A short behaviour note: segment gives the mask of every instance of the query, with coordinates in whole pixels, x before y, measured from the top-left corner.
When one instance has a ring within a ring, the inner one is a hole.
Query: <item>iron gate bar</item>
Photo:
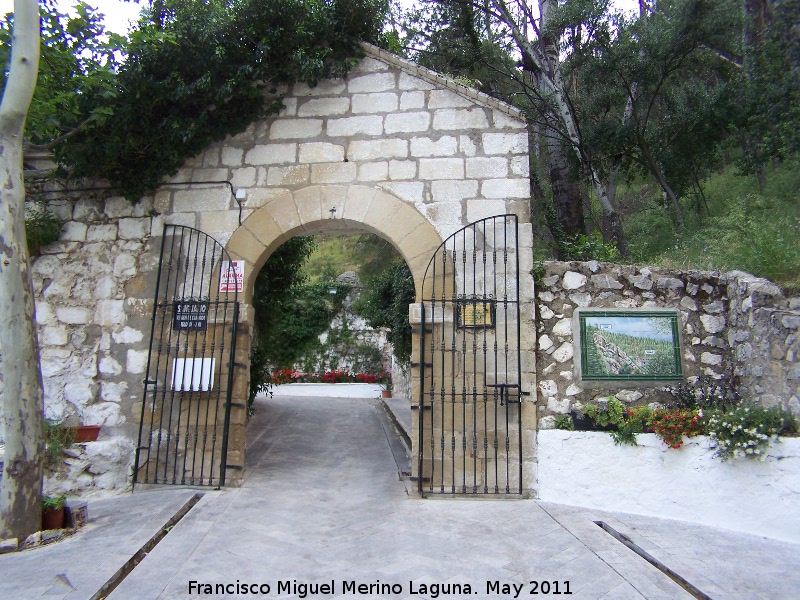
[[[225,479],[237,328],[239,312],[238,293],[236,289],[230,295],[212,287],[225,260],[230,261],[230,256],[218,242],[200,230],[178,225],[165,225],[160,252],[151,328],[151,337],[143,395],[142,410],[134,469],[134,482],[167,484],[224,485]],[[202,324],[176,319],[178,306],[206,306]],[[217,441],[222,410],[222,441]]]
[[[445,240],[431,258],[423,282],[420,336],[420,392],[418,480],[421,494],[522,494],[522,476],[521,371],[518,232],[517,218],[514,214],[487,218],[464,227]],[[516,258],[509,265],[509,251],[512,247]],[[430,423],[426,420],[424,409],[431,410]],[[516,319],[516,328],[509,328],[509,319]],[[482,322],[478,322],[478,306],[482,307]],[[471,324],[466,308],[473,307]],[[519,479],[511,486],[512,471]],[[518,422],[513,435],[512,421],[515,417]],[[471,467],[471,487],[466,481]],[[509,336],[516,338],[512,348]],[[459,462],[457,454],[459,447],[462,453]],[[511,399],[515,389],[517,400]]]

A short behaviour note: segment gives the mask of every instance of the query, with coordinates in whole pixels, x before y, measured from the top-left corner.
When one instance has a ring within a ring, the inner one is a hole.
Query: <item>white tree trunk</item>
[[[23,130],[38,75],[40,27],[38,4],[35,0],[15,0],[10,71],[0,106],[0,347],[3,353],[4,403],[4,464],[0,489],[0,537],[22,538],[40,529],[43,461],[43,397],[38,348],[34,323],[34,304],[25,231],[25,191],[23,177]]]
[[[521,51],[529,55],[534,64],[540,71],[540,84],[550,93],[564,133],[569,141],[584,171],[588,175],[593,190],[601,206],[604,220],[609,227],[604,227],[604,237],[609,234],[606,241],[614,240],[623,258],[628,258],[630,253],[625,240],[621,222],[615,207],[610,200],[603,182],[598,171],[584,151],[578,123],[565,89],[556,48],[555,55],[546,56],[544,51],[531,42],[514,18],[505,0],[493,0],[493,7],[497,15],[509,29],[512,36]],[[526,15],[529,22],[525,26],[541,34],[546,24],[547,13],[555,6],[555,0],[539,0],[540,24],[533,22],[533,13],[524,0],[516,0],[521,12]]]

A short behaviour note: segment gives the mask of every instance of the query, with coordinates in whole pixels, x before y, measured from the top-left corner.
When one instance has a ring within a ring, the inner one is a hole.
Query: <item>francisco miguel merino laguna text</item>
[[[332,595],[337,593],[359,595],[373,594],[390,595],[411,595],[424,594],[432,598],[443,596],[473,594],[472,585],[468,583],[421,583],[412,581],[408,581],[408,590],[400,583],[383,583],[379,580],[367,583],[360,583],[354,580],[343,580],[339,582],[338,589],[335,580],[324,583],[311,583],[299,582],[295,580],[278,581],[276,586],[276,595],[295,595],[301,598],[320,595]],[[485,582],[485,592],[487,596],[501,596],[507,598],[518,598],[526,591],[532,595],[572,595],[569,580],[558,581],[536,580],[522,583],[494,580]],[[268,595],[273,591],[269,583],[244,583],[237,579],[235,583],[204,583],[196,581],[189,581],[189,593],[206,594],[249,595]],[[524,589],[526,584],[530,589]],[[477,588],[474,593],[479,593]]]

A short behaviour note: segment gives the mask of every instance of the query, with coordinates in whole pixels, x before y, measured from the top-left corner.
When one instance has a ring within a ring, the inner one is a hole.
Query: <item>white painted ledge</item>
[[[638,434],[639,447],[616,446],[608,434],[600,432],[578,432],[559,430],[539,430],[538,435],[538,497],[544,501],[697,522],[800,544],[800,438],[786,438],[771,447],[765,461],[739,459],[724,462],[712,457],[714,452],[705,437],[692,438],[679,450],[668,449],[655,434]]]
[[[287,397],[285,396],[326,397],[355,398],[377,398],[381,396],[382,385],[376,384],[348,383],[326,384],[328,383],[294,383],[275,386],[272,390],[274,396]]]

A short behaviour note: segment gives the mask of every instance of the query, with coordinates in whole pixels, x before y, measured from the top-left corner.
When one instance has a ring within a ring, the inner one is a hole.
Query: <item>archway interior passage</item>
[[[251,397],[262,381],[283,380],[284,376],[274,377],[275,373],[293,372],[298,380],[311,380],[329,371],[345,372],[374,378],[391,371],[395,355],[398,363],[407,365],[411,351],[411,333],[408,317],[408,305],[416,300],[412,274],[397,251],[385,240],[373,234],[296,236],[282,244],[268,259],[256,277],[252,303],[254,310],[253,349],[251,353]]]
[[[445,240],[430,260],[423,284],[420,376],[419,455],[420,491],[424,494],[469,494],[480,495],[522,494],[522,470],[521,373],[518,226],[515,214],[484,219],[461,229]]]

